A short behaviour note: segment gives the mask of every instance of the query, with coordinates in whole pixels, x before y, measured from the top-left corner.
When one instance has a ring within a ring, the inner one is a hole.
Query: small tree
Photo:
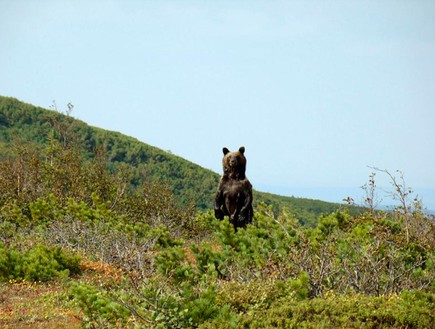
[[[397,177],[385,169],[381,169],[373,167],[376,171],[381,172],[387,175],[393,188],[393,192],[387,192],[392,199],[397,201],[400,203],[396,208],[403,217],[406,235],[407,244],[409,242],[410,220],[411,219],[410,215],[412,212],[412,205],[419,202],[417,196],[412,203],[410,200],[410,196],[413,192],[412,188],[408,187],[405,181],[403,172],[397,169],[396,171],[400,177]],[[374,173],[370,177],[371,179],[368,185],[372,184],[371,182],[373,179],[373,187],[374,185]]]

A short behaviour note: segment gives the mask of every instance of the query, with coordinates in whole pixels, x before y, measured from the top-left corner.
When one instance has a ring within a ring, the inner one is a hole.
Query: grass
[[[63,328],[74,329],[82,328],[81,315],[79,310],[73,309],[71,305],[68,305],[65,283],[61,281],[52,281],[47,283],[22,281],[10,281],[5,283],[0,283],[0,328],[5,329],[13,329],[17,328],[34,329],[40,328],[49,329],[56,329]],[[111,266],[97,262],[86,261],[81,266],[83,273],[79,278],[87,281],[100,283],[106,279],[112,279],[119,280],[120,273]]]
[[[81,322],[77,314],[79,314],[67,308],[62,300],[63,287],[61,282],[39,283],[22,281],[18,282],[11,281],[0,285],[0,327],[5,329],[14,328],[42,328],[46,329],[65,328],[81,328]]]

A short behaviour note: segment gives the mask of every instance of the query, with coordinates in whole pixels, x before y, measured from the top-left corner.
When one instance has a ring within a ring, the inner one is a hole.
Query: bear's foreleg
[[[224,199],[223,190],[221,189],[219,189],[216,195],[215,200],[214,210],[216,219],[223,220],[224,218],[224,213],[222,209],[222,207],[224,203]]]
[[[245,191],[244,203],[240,209],[239,216],[239,221],[243,226],[243,227],[252,222],[253,211],[252,204],[253,197],[252,196],[252,190],[250,189],[247,191]]]

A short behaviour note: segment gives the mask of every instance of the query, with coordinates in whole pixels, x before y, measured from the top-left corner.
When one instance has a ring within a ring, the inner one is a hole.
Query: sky
[[[245,1],[164,1],[0,0],[0,94],[49,109],[55,101],[58,110],[65,111],[70,101],[74,106],[72,116],[97,127],[120,132],[189,160],[217,173],[221,172],[222,146],[234,151],[244,145],[248,162],[247,175],[255,188],[260,191],[338,202],[349,195],[361,204],[364,192],[360,187],[367,182],[373,166],[388,170],[398,177],[397,169],[403,172],[406,184],[412,187],[428,208],[435,209],[435,1],[371,0]],[[385,174],[377,171],[380,201],[384,200],[392,189]]]

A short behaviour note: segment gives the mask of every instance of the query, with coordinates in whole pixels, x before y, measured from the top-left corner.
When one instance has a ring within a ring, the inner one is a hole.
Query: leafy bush
[[[240,328],[399,328],[431,328],[435,322],[435,294],[415,291],[407,291],[398,295],[394,294],[376,297],[357,294],[351,295],[341,295],[329,294],[323,298],[297,300],[290,296],[276,300],[269,309],[256,311],[245,316],[240,324]]]
[[[70,287],[70,294],[73,299],[75,304],[83,311],[84,315],[82,321],[86,324],[85,328],[121,328],[125,326],[130,314],[129,310],[110,298],[107,294],[97,289],[93,286],[83,283],[75,283],[73,282]]]
[[[20,251],[15,249],[5,248],[4,244],[0,244],[0,280],[6,281],[9,280],[47,281],[59,277],[65,277],[72,274],[76,274],[80,272],[80,259],[77,255],[72,255],[63,251],[60,247],[48,247],[43,245],[39,245],[29,250]]]

